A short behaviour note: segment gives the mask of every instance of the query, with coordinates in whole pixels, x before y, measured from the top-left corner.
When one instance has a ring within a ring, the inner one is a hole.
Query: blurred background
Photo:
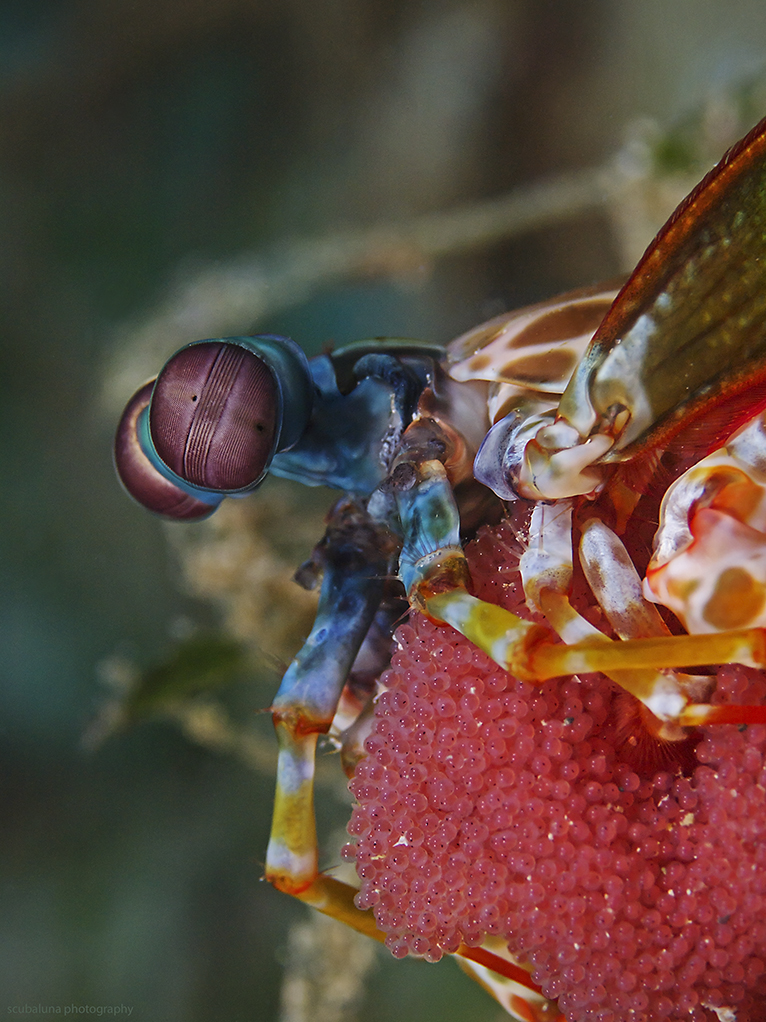
[[[361,337],[399,335],[444,342],[491,315],[626,270],[677,199],[765,111],[766,9],[761,0],[647,2],[584,0],[69,0],[19,4],[0,1],[0,219],[3,502],[0,508],[0,1011],[26,1006],[125,1005],[137,1020],[207,1022],[498,1019],[501,1011],[450,963],[399,962],[320,923],[260,881],[271,805],[273,754],[265,708],[311,611],[300,591],[272,584],[309,555],[329,494],[306,499],[277,484],[218,525],[169,529],[130,503],[114,479],[109,446],[121,405],[175,344],[222,332],[288,332],[312,352]],[[195,636],[220,637],[222,628],[237,641],[221,693],[178,705],[168,698],[128,727],[125,692],[148,677],[172,690]],[[537,219],[475,229],[451,212],[481,211],[483,201],[551,181]],[[320,825],[335,838],[348,812],[339,765],[322,761]],[[427,226],[445,229],[447,240],[434,242]],[[592,168],[583,199],[578,172]]]

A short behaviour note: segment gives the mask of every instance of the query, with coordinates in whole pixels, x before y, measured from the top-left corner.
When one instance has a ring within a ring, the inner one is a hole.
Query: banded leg
[[[319,735],[329,731],[346,679],[380,604],[395,545],[387,531],[373,523],[359,505],[343,500],[333,511],[327,534],[315,553],[324,570],[318,612],[311,633],[284,676],[271,708],[279,746],[276,793],[271,834],[267,851],[266,878],[279,889],[297,896],[311,887],[318,875],[313,793],[316,745]]]

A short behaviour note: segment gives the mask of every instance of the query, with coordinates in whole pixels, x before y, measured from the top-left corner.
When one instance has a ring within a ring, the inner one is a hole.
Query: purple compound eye
[[[243,346],[221,341],[206,341],[188,346],[174,355],[164,367],[155,385],[150,408],[150,431],[157,454],[172,471],[192,485],[219,491],[237,491],[251,486],[258,481],[268,464],[275,444],[278,406],[277,386],[273,374],[264,361]]]
[[[215,503],[206,503],[191,496],[163,476],[151,462],[142,448],[138,436],[138,418],[148,405],[151,397],[154,380],[141,387],[128,404],[118,426],[114,448],[115,465],[123,484],[132,497],[151,511],[178,520],[193,520],[207,517],[215,508]]]

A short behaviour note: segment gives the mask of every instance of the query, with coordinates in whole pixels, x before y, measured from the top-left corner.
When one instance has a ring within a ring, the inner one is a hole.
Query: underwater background
[[[0,319],[2,498],[0,513],[0,1013],[38,1016],[47,1008],[122,1006],[141,1021],[194,1022],[500,1019],[501,1010],[451,963],[400,962],[323,924],[260,881],[274,784],[268,701],[311,613],[300,590],[275,582],[308,556],[332,496],[269,482],[215,532],[165,526],[128,501],[113,476],[110,441],[123,402],[177,344],[220,332],[289,333],[311,353],[363,337],[406,336],[442,343],[499,312],[628,270],[673,205],[734,140],[766,113],[766,7],[758,0],[627,3],[622,0],[216,0],[60,0],[23,5],[0,2]],[[179,643],[223,633],[246,645],[214,698],[181,713],[171,699],[119,716],[119,689],[149,676],[177,684]],[[555,207],[556,187],[543,194],[541,213],[476,228],[483,202],[543,182],[562,183],[570,198]],[[321,763],[320,829],[335,838],[349,812],[339,765],[328,757]],[[604,198],[579,201],[574,187],[583,168],[603,175]],[[262,574],[236,575],[244,563],[262,565]]]

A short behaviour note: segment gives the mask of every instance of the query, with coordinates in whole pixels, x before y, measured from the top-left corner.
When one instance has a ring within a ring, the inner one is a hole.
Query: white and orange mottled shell
[[[490,383],[489,402],[490,423],[494,424],[523,403],[526,407],[537,398],[541,410],[555,408],[594,333],[617,295],[619,288],[611,283],[570,292],[551,300],[498,316],[458,337],[447,348],[447,372],[456,381],[484,380]]]

